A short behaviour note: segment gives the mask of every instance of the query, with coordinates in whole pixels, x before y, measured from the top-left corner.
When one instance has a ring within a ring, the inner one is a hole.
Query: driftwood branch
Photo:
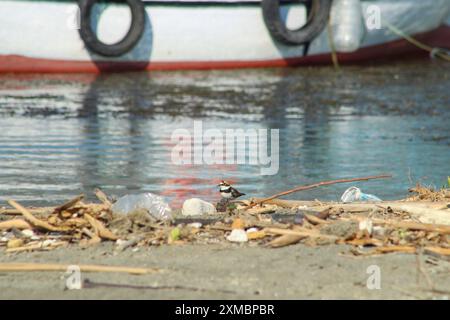
[[[100,189],[95,189],[95,194],[98,199],[104,204],[110,207],[112,206],[112,205],[111,201],[110,201],[105,193]]]
[[[391,220],[375,219],[371,219],[374,224],[379,225],[389,226],[397,228],[412,230],[419,231],[434,232],[442,234],[450,234],[450,226],[446,225],[432,224],[410,221],[397,221]],[[351,219],[352,220],[360,221],[368,218],[364,217],[352,216]]]
[[[31,225],[27,222],[25,220],[19,219],[14,219],[12,220],[11,220],[0,222],[0,230],[5,230],[18,229],[22,230],[23,229],[32,229]]]
[[[297,230],[286,229],[274,228],[264,228],[263,231],[268,234],[281,235],[290,235],[304,237],[320,238],[332,240],[338,240],[338,237],[331,235],[322,234],[320,233],[316,230],[311,230],[304,228],[297,228]]]
[[[44,214],[48,214],[52,213],[55,209],[54,207],[43,207],[41,208],[28,208],[27,210],[34,215],[36,214],[39,215]],[[12,208],[0,208],[0,214],[3,215],[11,215],[13,216],[18,215],[22,215],[22,214],[19,210]]]
[[[19,211],[20,211],[23,216],[24,216],[25,220],[36,227],[50,231],[57,232],[62,232],[70,230],[68,229],[70,228],[58,227],[54,226],[33,216],[28,210],[13,200],[9,200],[8,203],[13,207]]]
[[[407,253],[418,253],[420,249],[414,246],[410,246],[406,245],[404,246],[398,245],[395,245],[391,246],[381,246],[376,248],[367,255],[375,254],[394,253],[394,252]],[[433,253],[442,256],[450,256],[450,249],[448,248],[444,248],[433,246],[427,246],[423,248],[424,253]]]
[[[268,243],[268,246],[274,248],[278,248],[298,243],[298,242],[303,239],[308,237],[305,236],[288,234],[286,234],[278,237]]]
[[[9,248],[4,252],[9,253],[13,253],[29,251],[40,250],[51,250],[61,246],[65,246],[69,243],[65,241],[59,241],[57,242],[51,243],[50,245],[46,246],[44,246],[42,242],[30,245],[23,246],[15,248]]]
[[[84,195],[82,194],[72,199],[60,206],[55,208],[54,211],[56,213],[58,213],[71,208],[72,207],[84,198]]]
[[[99,221],[88,214],[84,214],[85,219],[90,223],[94,230],[96,235],[102,238],[110,240],[116,240],[119,238],[115,235],[108,229]]]
[[[0,263],[0,272],[30,272],[53,271],[61,271],[65,273],[70,265],[66,264],[49,264],[27,263]],[[154,273],[162,271],[160,269],[152,268],[139,268],[119,266],[88,265],[75,265],[79,267],[81,272],[114,272],[119,273],[142,274]]]
[[[328,181],[324,181],[313,184],[301,186],[297,187],[293,189],[278,193],[269,197],[263,199],[257,202],[251,204],[246,208],[248,209],[254,206],[259,205],[265,202],[279,197],[297,192],[302,191],[313,189],[322,186],[330,185],[340,183],[346,183],[358,181],[364,181],[376,179],[380,179],[391,178],[391,175],[378,175],[376,176],[371,176],[358,178],[344,179],[332,180]]]

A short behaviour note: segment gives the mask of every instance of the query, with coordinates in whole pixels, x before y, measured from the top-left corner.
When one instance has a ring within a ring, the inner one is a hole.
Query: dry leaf
[[[96,234],[100,237],[105,239],[112,240],[116,240],[119,238],[115,235],[100,222],[88,214],[85,214],[84,216],[94,229]]]
[[[267,236],[267,234],[263,231],[255,231],[253,232],[248,232],[247,235],[248,239],[251,240],[261,239]]]
[[[14,248],[21,247],[24,243],[25,242],[21,239],[12,239],[10,240],[9,240],[7,244],[7,248]]]
[[[234,229],[244,229],[245,227],[245,222],[240,218],[235,218],[233,222],[231,228]]]
[[[271,247],[273,248],[277,248],[294,244],[298,243],[301,240],[305,238],[305,236],[293,235],[287,234],[276,238],[267,244]]]

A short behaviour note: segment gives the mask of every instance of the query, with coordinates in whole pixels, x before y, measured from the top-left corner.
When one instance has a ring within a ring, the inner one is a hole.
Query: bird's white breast
[[[227,193],[223,192],[221,192],[222,197],[225,198],[231,198],[232,196],[231,192]]]

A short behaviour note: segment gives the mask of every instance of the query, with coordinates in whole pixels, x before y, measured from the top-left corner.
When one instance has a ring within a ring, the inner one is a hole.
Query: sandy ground
[[[301,244],[278,249],[272,249],[228,244],[224,245],[198,245],[168,246],[147,248],[134,252],[130,250],[114,255],[112,245],[106,244],[94,248],[82,249],[76,247],[62,248],[49,252],[37,252],[14,255],[0,255],[0,262],[17,262],[124,265],[139,267],[157,267],[165,269],[164,273],[144,275],[89,273],[83,273],[82,278],[95,282],[142,286],[181,286],[190,288],[168,288],[151,289],[98,287],[78,290],[65,290],[65,277],[64,272],[0,273],[0,298],[5,299],[203,299],[415,299],[423,298],[448,299],[449,294],[445,292],[430,292],[424,278],[417,282],[418,270],[415,255],[395,254],[367,258],[351,258],[339,254],[350,252],[346,246],[326,246],[311,248]],[[440,290],[450,290],[449,262],[444,261],[438,266],[426,265],[427,272]],[[381,289],[368,289],[366,284],[368,279],[367,268],[372,265],[379,265],[381,273]]]

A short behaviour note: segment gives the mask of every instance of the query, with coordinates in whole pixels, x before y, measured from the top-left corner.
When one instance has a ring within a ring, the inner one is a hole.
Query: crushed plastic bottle
[[[130,195],[126,195],[120,198],[113,204],[112,209],[114,213],[121,214],[128,214],[134,211],[139,210],[147,210],[150,215],[156,219],[160,220],[164,220],[171,219],[172,215],[171,213],[171,209],[165,201],[163,197],[150,193],[144,193],[142,194]]]
[[[374,195],[368,194],[363,193],[359,188],[353,186],[349,188],[345,191],[341,197],[341,201],[345,203],[353,202],[358,201],[383,201]]]
[[[340,52],[351,52],[356,51],[360,47],[365,31],[365,27],[361,2],[360,0],[334,0],[331,12],[331,21],[333,36],[333,41],[337,51]]]

